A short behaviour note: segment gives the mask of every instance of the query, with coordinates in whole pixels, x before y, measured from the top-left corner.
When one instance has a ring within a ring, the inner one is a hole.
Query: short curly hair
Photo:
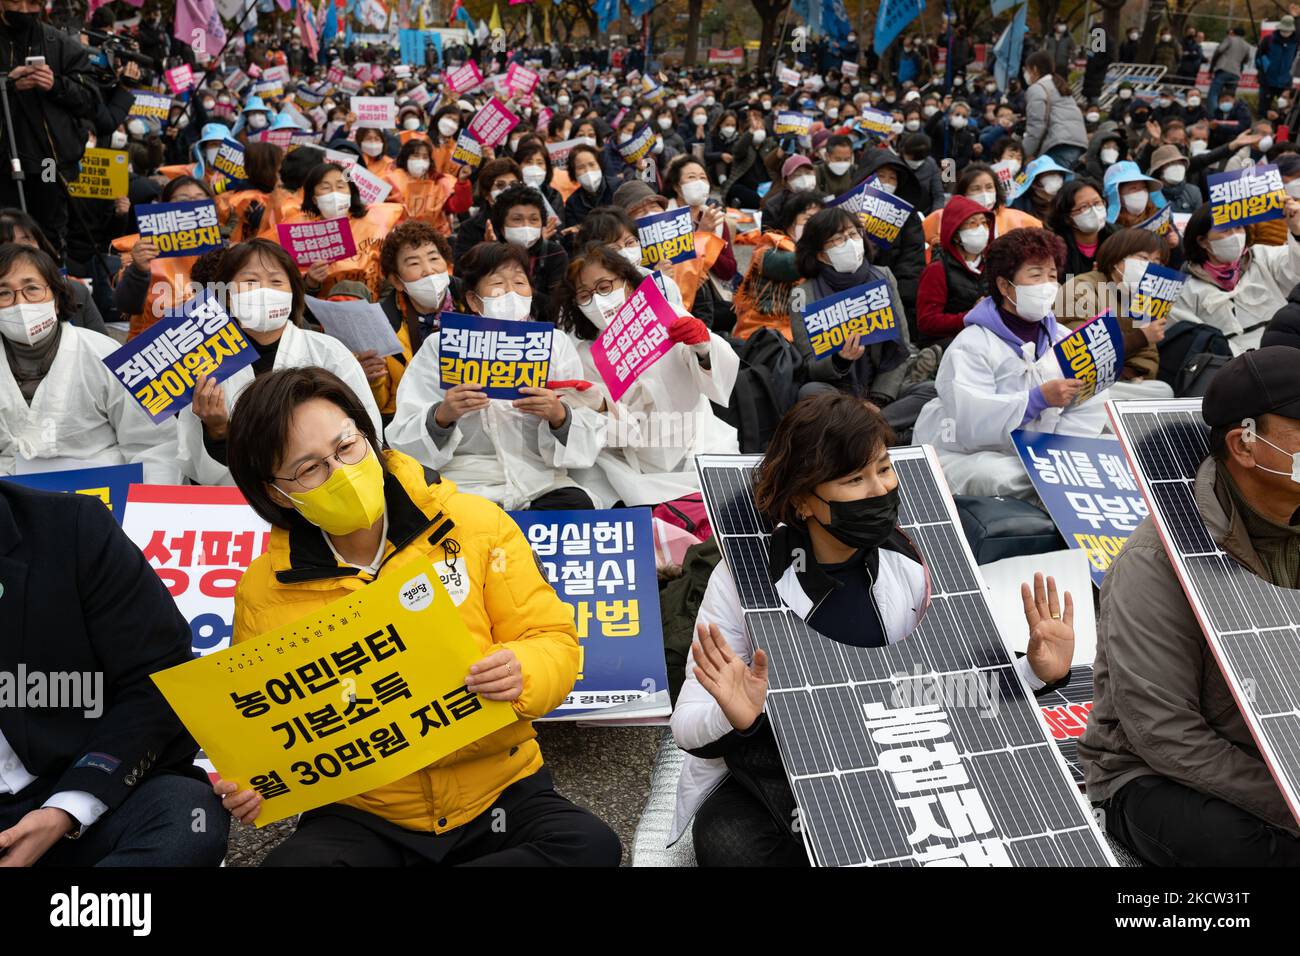
[[[1052,261],[1055,265],[1059,276],[1064,276],[1066,262],[1066,247],[1064,242],[1055,232],[1042,228],[1016,228],[995,239],[988,247],[984,269],[989,293],[997,305],[1003,305],[1003,297],[997,286],[997,278],[1005,278],[1014,285],[1014,275],[1022,265],[1034,262]]]
[[[452,249],[448,241],[429,224],[423,221],[411,219],[404,222],[394,228],[385,238],[380,251],[379,261],[382,274],[389,277],[398,273],[397,261],[403,247],[418,247],[430,244],[434,245],[450,269],[452,261]]]

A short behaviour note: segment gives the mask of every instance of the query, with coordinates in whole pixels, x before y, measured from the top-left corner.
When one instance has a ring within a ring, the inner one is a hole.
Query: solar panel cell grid
[[[822,865],[1113,865],[1113,860],[1018,677],[984,599],[979,578],[938,472],[937,462],[919,447],[892,450],[901,490],[900,524],[924,557],[930,572],[932,602],[920,626],[908,639],[885,648],[854,648],[824,638],[778,602],[767,574],[767,533],[752,506],[753,456],[702,456],[697,460],[710,519],[743,600],[750,641],[767,650],[771,663],[767,709],[800,811],[801,828],[812,862]]]

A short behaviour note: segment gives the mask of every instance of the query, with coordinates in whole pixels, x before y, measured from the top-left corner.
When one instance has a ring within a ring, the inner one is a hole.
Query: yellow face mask
[[[345,535],[371,526],[383,515],[385,507],[383,469],[372,449],[363,460],[353,465],[341,465],[335,468],[323,484],[307,492],[293,493],[278,489],[292,501],[297,511],[307,520],[330,535]]]

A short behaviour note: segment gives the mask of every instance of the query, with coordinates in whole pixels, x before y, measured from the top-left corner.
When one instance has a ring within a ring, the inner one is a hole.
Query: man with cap
[[[1256,51],[1255,62],[1258,73],[1259,89],[1258,111],[1261,115],[1268,109],[1277,95],[1292,88],[1292,65],[1295,61],[1300,43],[1295,32],[1295,18],[1289,14],[1281,17],[1275,31],[1261,39]]]
[[[795,154],[785,160],[781,168],[781,181],[775,184],[764,198],[761,207],[764,217],[770,221],[777,221],[780,217],[780,211],[783,205],[793,193],[817,188],[817,177],[811,160],[806,156]]]
[[[1202,199],[1199,188],[1187,180],[1189,160],[1176,145],[1166,144],[1157,148],[1152,154],[1150,166],[1151,175],[1162,182],[1161,194],[1171,208],[1172,212],[1178,214],[1194,212],[1201,205]]]
[[[1149,864],[1167,866],[1230,865],[1300,865],[1300,829],[1289,811],[1214,658],[1155,525],[1148,517],[1131,535],[1103,581],[1097,630],[1093,709],[1079,747],[1089,800],[1103,811],[1106,830]],[[1203,399],[1202,416],[1208,426],[1210,454],[1198,469],[1192,490],[1196,510],[1206,533],[1225,554],[1277,588],[1300,588],[1300,376],[1295,375],[1300,352],[1288,346],[1270,346],[1238,356],[1218,371]]]

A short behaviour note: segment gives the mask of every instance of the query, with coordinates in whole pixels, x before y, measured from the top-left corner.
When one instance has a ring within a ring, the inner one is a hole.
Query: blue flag
[[[881,56],[909,23],[920,15],[924,5],[923,0],[883,0],[877,15],[874,43],[874,51]]]
[[[327,5],[328,11],[325,17],[321,33],[321,44],[324,45],[330,42],[338,33],[338,25],[337,10],[335,4],[330,0]]]
[[[1008,80],[1019,73],[1023,51],[1024,39],[1027,29],[1027,3],[1023,3],[1017,10],[1012,20],[994,46],[996,61],[994,71],[998,87],[1003,90],[1007,90]]]
[[[821,26],[824,34],[839,41],[845,41],[852,29],[843,0],[821,0]]]

